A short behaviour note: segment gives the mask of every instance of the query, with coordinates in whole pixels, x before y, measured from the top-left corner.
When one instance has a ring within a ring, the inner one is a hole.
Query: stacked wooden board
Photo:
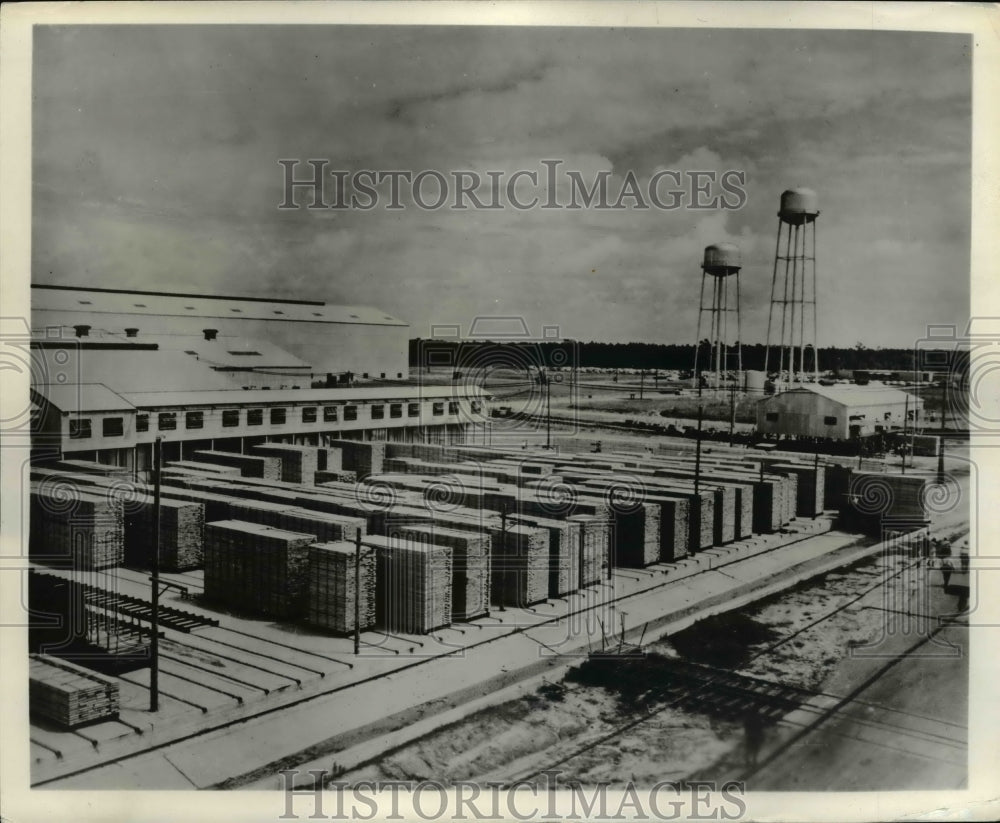
[[[929,521],[926,506],[926,491],[927,477],[918,475],[893,475],[852,470],[847,503],[843,513],[849,522],[868,533],[877,534],[885,530],[909,530],[923,526]]]
[[[548,599],[550,554],[548,531],[544,529],[508,524],[505,531],[499,526],[489,528],[493,546],[492,564],[492,598],[494,603],[508,607],[526,607]]]
[[[214,463],[220,465],[239,468],[242,476],[267,480],[281,480],[281,459],[274,457],[247,455],[231,452],[205,450],[195,452],[194,457],[200,462]]]
[[[489,612],[490,590],[491,538],[484,533],[476,533],[446,528],[438,524],[392,527],[390,536],[404,537],[414,541],[450,547],[452,551],[452,620],[469,620],[483,616]]]
[[[452,549],[446,546],[428,543],[404,537],[369,536],[363,539],[364,546],[375,551],[377,559],[377,624],[390,632],[425,634],[450,624],[452,620]]]
[[[251,449],[255,455],[278,458],[281,464],[280,479],[285,482],[307,485],[313,485],[318,468],[319,458],[317,447],[285,444],[268,443],[255,446]]]
[[[310,545],[316,542],[316,535],[281,530],[259,524],[229,520],[205,524],[205,554],[204,593],[207,598],[235,609],[281,619],[297,618],[302,614],[306,589]]]
[[[208,475],[220,475],[230,477],[241,477],[240,467],[223,465],[216,463],[182,460],[165,463],[164,467],[164,471],[172,469],[198,473]]]
[[[355,561],[356,549],[354,543],[341,541],[316,543],[309,546],[309,562],[307,600],[305,618],[310,623],[336,633],[346,634],[355,631],[355,602],[357,598],[358,628],[362,631],[374,626],[376,618],[376,562],[371,552],[362,552],[356,574]]]
[[[29,705],[31,714],[43,718],[66,728],[75,728],[85,724],[117,717],[119,712],[119,687],[115,680],[70,662],[44,655],[31,654],[29,666]]]
[[[355,472],[358,479],[362,480],[374,474],[381,474],[384,470],[386,443],[377,441],[368,442],[345,440],[331,440],[328,445],[341,451],[341,464],[340,468]]]
[[[159,563],[161,570],[174,572],[198,568],[203,564],[203,544],[204,508],[203,504],[166,498],[161,495],[160,520],[160,544]],[[143,495],[140,499],[129,503],[126,510],[124,524],[124,564],[136,568],[150,568],[152,561],[152,553],[155,540],[154,501],[149,495]]]
[[[353,483],[357,481],[357,476],[355,472],[346,470],[328,470],[317,471],[314,476],[314,483],[317,485],[329,482],[342,482]]]
[[[123,558],[124,528],[123,504],[120,498],[103,493],[101,489],[72,485],[57,489],[53,484],[31,481],[29,554],[40,562],[81,570],[94,570],[120,565]]]

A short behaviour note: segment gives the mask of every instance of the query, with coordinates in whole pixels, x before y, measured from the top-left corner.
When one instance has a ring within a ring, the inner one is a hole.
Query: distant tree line
[[[411,368],[491,369],[504,366],[515,369],[527,366],[605,368],[691,371],[694,367],[694,344],[609,343],[568,341],[454,341],[417,338],[409,341],[409,360]],[[820,347],[819,366],[822,371],[835,370],[849,372],[857,370],[904,371],[914,370],[914,348],[869,348],[859,343],[852,347]],[[925,354],[917,367],[930,371],[967,370],[968,353],[952,349],[922,350]],[[764,370],[766,345],[757,343],[742,346],[743,369]],[[707,370],[711,361],[711,345],[707,339],[699,344],[699,368]],[[778,355],[777,348],[772,346],[768,367],[774,372]],[[811,348],[806,347],[805,368],[811,371],[813,364]],[[731,349],[728,365],[730,369],[736,368],[735,352]]]

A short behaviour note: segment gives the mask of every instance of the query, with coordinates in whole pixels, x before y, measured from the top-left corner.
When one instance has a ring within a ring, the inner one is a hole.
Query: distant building
[[[826,386],[815,384],[804,384],[757,402],[757,429],[761,434],[846,439],[903,429],[904,425],[911,426],[923,419],[923,400],[906,392],[886,387]]]

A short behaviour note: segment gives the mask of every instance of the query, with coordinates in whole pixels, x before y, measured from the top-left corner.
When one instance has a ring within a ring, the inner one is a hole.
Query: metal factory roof
[[[309,364],[278,346],[266,341],[235,336],[220,336],[213,340],[207,340],[202,336],[176,335],[148,335],[144,339],[157,344],[161,350],[182,352],[206,365],[217,368],[250,370],[255,369],[290,369],[307,370],[311,368]]]
[[[857,386],[851,385],[825,386],[817,384],[803,384],[783,393],[806,391],[819,395],[842,405],[854,407],[861,406],[891,405],[917,402],[919,398],[901,390],[880,386]]]
[[[63,412],[83,412],[131,410],[135,407],[122,397],[102,384],[96,383],[84,383],[80,384],[41,384],[31,387],[33,391]]]
[[[215,406],[256,404],[271,405],[278,403],[341,403],[401,400],[444,399],[452,397],[484,397],[482,390],[474,386],[453,387],[449,386],[395,386],[387,385],[376,387],[282,390],[263,390],[167,391],[123,392],[123,396],[136,407],[142,408],[205,405]]]
[[[34,284],[32,288],[32,311],[57,312],[71,312],[76,315],[109,313],[114,314],[217,318],[326,323],[404,326],[408,324],[374,307],[333,305],[318,301],[278,300],[240,296],[225,296],[58,286]]]

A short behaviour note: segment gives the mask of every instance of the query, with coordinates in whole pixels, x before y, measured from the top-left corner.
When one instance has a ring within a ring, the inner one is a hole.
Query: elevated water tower
[[[712,374],[711,381],[716,388],[721,387],[726,372],[731,368],[735,368],[738,375],[742,370],[742,359],[740,339],[740,284],[741,256],[739,247],[730,243],[719,243],[705,247],[702,268],[702,281],[695,352],[694,379],[700,393],[702,371]],[[708,364],[702,364],[700,354],[700,344],[702,339],[703,317],[708,314],[708,328],[707,333],[711,346]],[[710,302],[706,304],[706,283],[710,283]]]
[[[820,213],[817,194],[809,188],[795,188],[781,194],[765,357],[765,372],[778,371],[778,384],[800,382],[811,373],[813,381],[818,379],[816,274],[816,219]],[[772,348],[776,349],[776,356],[772,356]]]

